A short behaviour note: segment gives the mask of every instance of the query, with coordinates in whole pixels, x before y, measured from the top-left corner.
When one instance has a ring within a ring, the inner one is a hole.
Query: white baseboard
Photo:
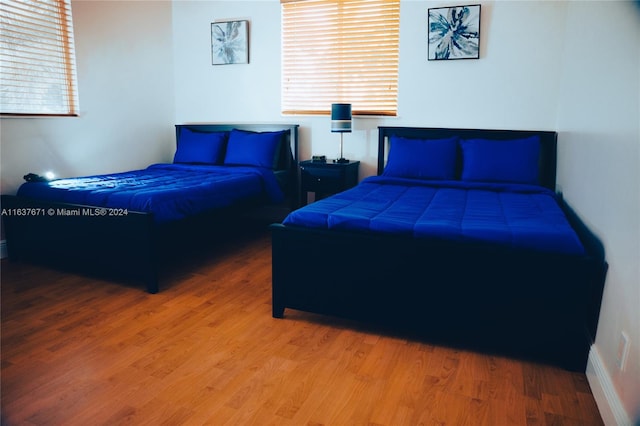
[[[3,259],[7,257],[8,256],[6,240],[0,240],[0,259]]]
[[[586,372],[586,375],[600,413],[605,425],[610,426],[632,426],[631,420],[626,412],[614,387],[610,376],[594,344],[592,345],[589,354]]]

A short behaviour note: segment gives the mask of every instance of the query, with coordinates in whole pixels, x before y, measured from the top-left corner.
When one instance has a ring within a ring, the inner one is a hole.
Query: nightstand
[[[307,192],[314,192],[317,199],[343,191],[354,186],[358,183],[358,177],[359,161],[351,161],[343,163],[335,163],[329,159],[327,162],[315,162],[311,160],[300,161],[301,181],[301,199],[302,205],[307,205]]]

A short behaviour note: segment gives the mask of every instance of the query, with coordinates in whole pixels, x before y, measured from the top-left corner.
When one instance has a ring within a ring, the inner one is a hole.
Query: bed
[[[190,238],[224,225],[241,214],[268,206],[275,206],[290,210],[298,205],[298,125],[280,124],[176,124],[176,149],[172,163],[150,165],[143,169],[117,173],[46,181],[37,179],[22,184],[15,195],[2,195],[3,222],[10,260],[22,260],[120,277],[144,283],[149,294],[159,291],[158,269],[161,251],[170,251],[172,244],[190,244]]]
[[[272,317],[283,318],[286,308],[346,318],[441,343],[555,364],[573,370],[584,370],[590,344],[594,340],[607,265],[602,245],[556,191],[556,132],[541,131],[450,129],[405,127],[379,127],[378,175],[366,178],[355,187],[291,212],[282,223],[272,224]]]

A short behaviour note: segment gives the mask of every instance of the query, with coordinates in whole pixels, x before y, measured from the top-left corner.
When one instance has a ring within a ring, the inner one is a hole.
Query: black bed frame
[[[80,271],[144,282],[149,293],[157,293],[159,289],[158,271],[161,260],[161,251],[168,251],[167,244],[177,243],[189,245],[189,239],[208,227],[222,227],[241,213],[264,206],[253,201],[164,225],[155,224],[152,213],[129,211],[125,214],[115,209],[99,209],[102,207],[43,201],[10,195],[2,195],[3,220],[8,252],[10,261],[22,261],[50,265],[67,270]],[[235,129],[254,131],[271,131],[288,130],[288,139],[293,157],[277,173],[287,175],[284,181],[287,197],[285,209],[289,210],[299,205],[298,148],[298,125],[275,124],[190,124],[176,125],[176,143],[179,143],[180,131],[183,127],[199,132],[229,131]]]
[[[434,342],[555,364],[571,370],[584,371],[590,345],[595,336],[601,298],[607,266],[601,244],[567,205],[560,202],[588,252],[583,256],[538,253],[474,244],[451,243],[375,234],[313,229],[272,224],[272,317],[282,318],[287,308],[353,319]],[[555,189],[557,136],[555,132],[529,131],[379,127],[379,175],[384,168],[388,138],[393,135],[428,139],[458,135],[464,138],[512,139],[536,135],[541,137],[540,175],[543,186]]]

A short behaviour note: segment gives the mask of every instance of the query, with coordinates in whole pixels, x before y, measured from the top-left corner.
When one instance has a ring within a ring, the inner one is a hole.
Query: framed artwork
[[[475,59],[479,59],[480,21],[480,13],[481,5],[476,5],[433,8],[428,8],[428,60]]]
[[[211,24],[211,35],[212,65],[241,64],[249,64],[249,32],[248,34],[249,21],[245,20],[236,20],[234,21],[216,21]]]

